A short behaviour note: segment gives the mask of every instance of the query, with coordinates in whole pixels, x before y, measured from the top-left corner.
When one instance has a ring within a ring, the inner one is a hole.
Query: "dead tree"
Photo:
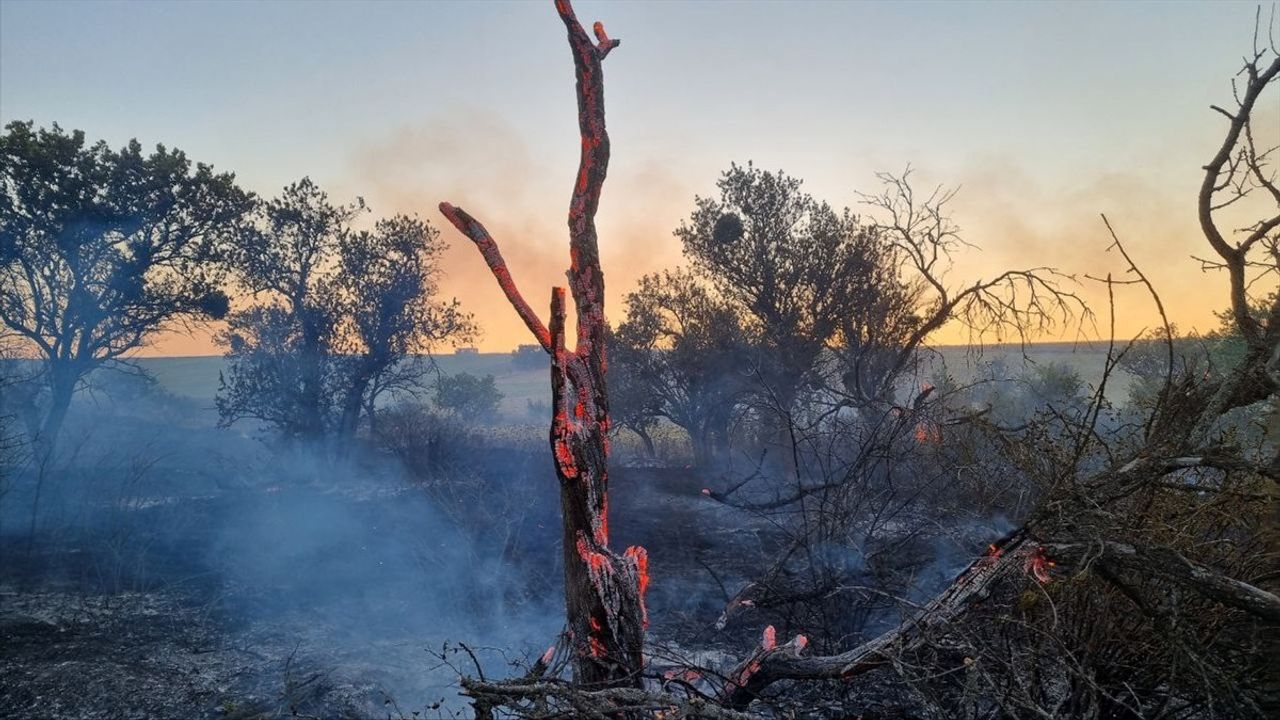
[[[481,223],[460,208],[442,202],[439,209],[455,227],[475,243],[511,304],[550,358],[553,407],[550,442],[561,495],[566,612],[575,679],[584,685],[640,687],[645,624],[644,594],[648,580],[646,550],[631,546],[620,556],[608,546],[608,491],[609,414],[607,389],[603,275],[600,267],[595,217],[607,171],[610,149],[605,123],[602,61],[620,42],[607,36],[601,22],[594,23],[594,43],[576,18],[568,0],[556,0],[555,7],[567,30],[575,67],[581,143],[580,163],[569,206],[570,266],[567,275],[577,315],[576,346],[570,351],[565,344],[565,288],[552,289],[550,322],[545,325],[519,292],[496,243]]]
[[[1273,484],[1280,476],[1280,455],[1274,445],[1247,451],[1231,441],[1232,414],[1266,403],[1275,404],[1280,384],[1280,296],[1273,292],[1265,301],[1265,313],[1256,313],[1250,286],[1280,273],[1280,187],[1267,163],[1273,151],[1255,148],[1251,125],[1253,108],[1264,90],[1280,82],[1280,51],[1274,45],[1247,58],[1236,91],[1235,111],[1213,107],[1230,121],[1222,144],[1208,164],[1197,200],[1201,230],[1217,258],[1201,261],[1205,268],[1226,270],[1233,325],[1246,349],[1238,364],[1217,378],[1190,373],[1167,379],[1138,447],[1118,456],[1102,448],[1093,427],[1104,398],[1100,387],[1080,429],[1078,445],[1065,465],[1054,469],[1056,485],[1027,522],[1000,541],[898,627],[855,648],[834,655],[804,656],[799,651],[805,643],[775,644],[772,634],[730,673],[720,699],[730,709],[744,710],[770,685],[781,680],[847,679],[890,663],[944,633],[1000,584],[1049,580],[1052,572],[1077,576],[1093,572],[1134,604],[1134,611],[1160,617],[1162,598],[1176,591],[1197,599],[1237,624],[1254,623],[1265,629],[1280,620],[1280,596],[1275,591],[1274,567],[1225,563],[1194,537],[1180,546],[1143,541],[1143,537],[1177,539],[1177,531],[1148,509],[1166,497],[1202,497],[1204,506],[1236,476]],[[1260,220],[1240,230],[1241,240],[1229,243],[1220,227],[1216,212],[1255,195],[1267,208]],[[936,233],[937,227],[898,223],[904,241],[912,244],[917,232]],[[1080,460],[1091,451],[1109,458],[1102,470],[1086,471]],[[1217,482],[1190,482],[1188,471],[1222,478]],[[1147,281],[1115,239],[1134,276]],[[982,304],[982,285],[965,292]],[[1145,598],[1139,586],[1151,588]],[[1266,492],[1255,499],[1268,502]]]

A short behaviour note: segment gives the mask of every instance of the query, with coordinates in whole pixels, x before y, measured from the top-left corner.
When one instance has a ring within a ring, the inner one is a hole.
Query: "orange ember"
[[[939,428],[935,425],[925,422],[921,422],[916,425],[914,434],[917,442],[923,444],[940,444],[941,440],[941,433]]]
[[[606,649],[603,643],[596,637],[594,636],[589,638],[590,652],[593,657],[603,657],[606,653]]]
[[[1048,570],[1056,565],[1047,558],[1043,547],[1037,547],[1033,552],[1028,555],[1024,563],[1024,571],[1030,574],[1039,582],[1043,584],[1052,580]]]
[[[672,681],[674,680],[689,683],[697,682],[703,675],[697,670],[691,668],[670,669],[663,673],[663,679],[667,681]]]
[[[776,632],[774,626],[770,625],[764,629],[762,637],[762,649],[766,650],[770,650],[776,647]]]
[[[648,557],[645,548],[638,546],[629,546],[624,553],[624,556],[630,558],[634,561],[637,572],[637,587],[642,615],[642,624],[646,629],[649,624],[647,613],[646,594],[650,579],[648,571]]]

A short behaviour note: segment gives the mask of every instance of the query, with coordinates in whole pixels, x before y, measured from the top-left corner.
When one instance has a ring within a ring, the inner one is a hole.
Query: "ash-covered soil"
[[[159,470],[153,482],[128,494],[87,495],[67,504],[81,511],[31,541],[20,531],[0,538],[0,718],[100,718],[451,717],[467,711],[455,688],[457,675],[475,670],[456,643],[467,643],[491,676],[514,675],[521,661],[539,654],[562,627],[556,481],[542,455],[504,456],[492,473],[511,485],[507,505],[471,517],[475,498],[464,497],[452,504],[391,473],[273,478],[212,486],[196,473]],[[700,495],[706,481],[687,470],[616,468],[613,481],[614,543],[644,545],[651,551],[651,634],[655,643],[691,642],[702,648],[753,642],[754,632],[712,630],[727,594],[737,590],[776,541],[767,522],[752,520]]]
[[[348,677],[295,655],[300,644],[284,632],[227,633],[203,609],[168,593],[124,593],[112,596],[84,596],[69,592],[17,592],[8,587],[0,592],[0,682],[0,715],[12,718],[176,718],[213,717],[234,718],[304,716],[367,717],[381,704],[378,684],[367,678]]]

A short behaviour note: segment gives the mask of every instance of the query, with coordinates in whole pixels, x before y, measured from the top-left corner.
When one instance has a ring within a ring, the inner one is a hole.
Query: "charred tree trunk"
[[[80,380],[80,373],[75,359],[60,359],[49,364],[49,387],[50,395],[49,406],[35,434],[33,443],[37,455],[42,463],[50,460],[55,453],[57,440],[69,411],[76,387]]]
[[[605,126],[601,61],[620,42],[607,37],[601,22],[593,26],[597,42],[592,42],[575,16],[568,0],[557,0],[555,7],[567,30],[575,66],[581,142],[580,163],[569,206],[570,266],[567,275],[577,317],[576,345],[572,351],[565,346],[565,288],[553,288],[549,326],[544,325],[517,289],[494,240],[480,223],[461,209],[442,202],[441,212],[476,244],[510,302],[551,359],[553,409],[550,442],[561,493],[566,610],[576,681],[587,685],[640,687],[644,628],[647,623],[643,601],[647,580],[647,558],[643,548],[630,547],[620,556],[608,547],[608,410],[603,283],[594,220],[609,162],[609,141]]]

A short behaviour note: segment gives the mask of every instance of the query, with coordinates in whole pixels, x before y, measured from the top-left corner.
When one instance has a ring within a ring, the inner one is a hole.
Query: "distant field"
[[[1028,357],[1031,363],[1065,365],[1073,369],[1088,384],[1094,384],[1101,376],[1106,353],[1106,344],[1044,343],[1026,346],[1026,359],[1020,346],[989,346],[979,351],[957,346],[938,348],[945,366],[960,381],[971,379],[979,368],[988,364],[1002,365],[1008,376],[1018,375],[1028,367]],[[516,367],[508,353],[488,353],[475,355],[442,355],[435,358],[442,373],[451,374],[464,372],[481,376],[491,374],[504,397],[501,410],[508,416],[522,416],[526,411],[528,402],[548,403],[548,372],[545,368],[525,369]],[[219,373],[226,365],[223,357],[148,358],[136,360],[137,364],[151,373],[166,391],[211,403],[218,387]],[[1113,379],[1115,391],[1107,394],[1112,397],[1123,397],[1129,378],[1122,374]]]
[[[464,372],[480,376],[492,374],[498,387],[504,396],[501,408],[502,414],[521,415],[526,411],[527,401],[548,402],[549,369],[521,369],[514,366],[510,355],[505,352],[475,355],[442,355],[435,358],[442,373],[451,375]],[[224,358],[217,356],[199,357],[143,358],[135,360],[136,364],[150,373],[165,390],[171,393],[211,403],[219,387],[219,374],[227,366]]]

